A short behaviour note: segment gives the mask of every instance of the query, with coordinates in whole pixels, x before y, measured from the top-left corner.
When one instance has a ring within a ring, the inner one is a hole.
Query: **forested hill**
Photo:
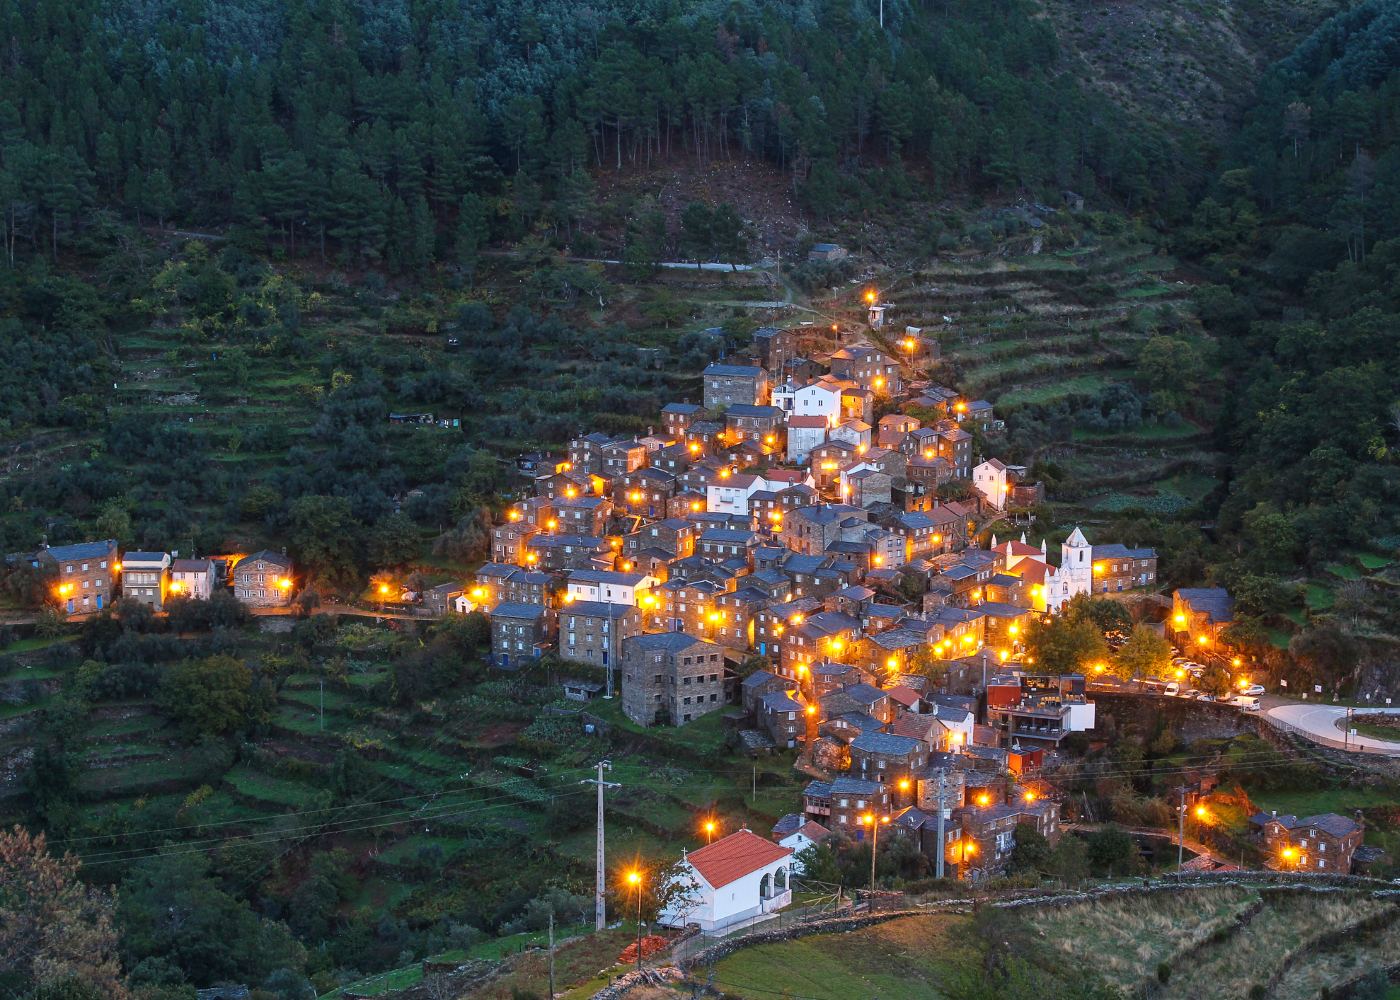
[[[50,251],[100,205],[150,220],[202,226],[233,224],[301,249],[415,267],[434,255],[471,255],[485,238],[516,238],[540,223],[565,231],[587,219],[594,203],[589,171],[748,154],[783,167],[807,206],[822,215],[837,207],[843,180],[865,167],[925,170],[936,189],[1101,190],[1129,206],[1182,200],[1180,163],[1166,136],[1129,120],[1101,95],[1081,89],[1064,67],[1053,30],[1028,0],[913,3],[881,0],[529,0],[2,0],[0,26],[6,41],[0,97],[0,185],[11,252]]]
[[[1202,315],[1222,344],[1222,367],[1234,384],[1220,432],[1234,465],[1230,495],[1221,512],[1221,528],[1238,540],[1239,568],[1248,573],[1297,574],[1300,563],[1318,569],[1351,547],[1400,547],[1400,379],[1400,200],[1400,7],[1391,0],[1370,0],[1330,19],[1267,75],[1233,152],[1177,241],[1218,283],[1201,291]]]

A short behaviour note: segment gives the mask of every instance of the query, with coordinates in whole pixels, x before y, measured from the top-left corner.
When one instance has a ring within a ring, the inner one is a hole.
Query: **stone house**
[[[117,577],[121,566],[115,539],[60,546],[44,546],[28,558],[29,565],[54,576],[53,593],[60,609],[69,615],[90,613],[111,605],[118,595]]]
[[[1351,875],[1354,854],[1363,841],[1364,829],[1360,823],[1335,813],[1328,813],[1299,818],[1293,815],[1255,814],[1249,821],[1259,833],[1264,850],[1266,867],[1276,870]]]
[[[623,642],[623,710],[629,719],[643,726],[662,724],[682,725],[723,707],[725,666],[721,646],[678,632],[634,635]]]
[[[928,748],[919,739],[883,732],[865,732],[856,737],[850,744],[851,772],[853,776],[881,782],[910,781],[912,786],[913,774],[928,762]]]
[[[496,666],[507,669],[516,669],[540,657],[551,641],[555,625],[553,611],[540,605],[515,602],[501,602],[490,611],[492,631],[491,660]]]
[[[641,612],[635,606],[597,601],[575,600],[559,610],[559,653],[561,658],[613,670],[621,660],[622,647],[625,639],[641,633]]]
[[[269,550],[262,550],[239,561],[233,568],[233,583],[235,596],[244,603],[254,607],[275,607],[287,604],[294,589],[291,560],[283,554]]]
[[[758,366],[739,365],[715,363],[706,367],[702,374],[704,407],[709,411],[740,404],[766,405],[769,389],[768,377],[765,370]]]

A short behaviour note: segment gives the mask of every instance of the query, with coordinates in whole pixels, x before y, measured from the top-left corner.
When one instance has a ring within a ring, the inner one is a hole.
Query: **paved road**
[[[1266,710],[1270,717],[1300,730],[1325,742],[1332,743],[1343,741],[1344,733],[1337,723],[1346,717],[1346,707],[1280,701]],[[1381,740],[1361,735],[1349,738],[1351,745],[1370,751],[1400,755],[1400,742]],[[1353,715],[1386,712],[1395,710],[1382,708],[1354,708]]]

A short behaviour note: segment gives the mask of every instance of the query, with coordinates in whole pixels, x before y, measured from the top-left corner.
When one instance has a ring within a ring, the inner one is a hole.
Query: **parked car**
[[[1246,711],[1260,711],[1260,702],[1258,697],[1239,695],[1232,699],[1231,703]]]
[[[1180,691],[1180,683],[1173,681],[1168,683],[1162,693],[1169,697],[1174,697],[1178,695]]]
[[[1197,700],[1205,693],[1197,689],[1192,688],[1182,692],[1181,696],[1188,699]]]
[[[1257,698],[1265,693],[1265,689],[1262,685],[1256,684],[1252,684],[1240,690],[1240,694]]]

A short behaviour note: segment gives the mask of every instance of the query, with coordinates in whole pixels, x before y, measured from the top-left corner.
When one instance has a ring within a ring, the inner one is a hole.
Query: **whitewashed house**
[[[793,415],[787,419],[787,460],[794,464],[802,464],[806,462],[811,451],[825,442],[829,426],[827,418],[820,415],[801,416]]]
[[[831,836],[830,830],[813,820],[805,819],[799,814],[790,814],[779,821],[773,830],[773,838],[780,846],[790,848],[793,852],[791,871],[793,875],[802,875],[803,865],[800,856],[804,850],[822,842]]]
[[[171,561],[169,595],[203,600],[211,598],[215,581],[215,567],[210,559],[190,559],[176,558]]]
[[[794,395],[792,413],[797,416],[821,416],[826,420],[829,427],[836,427],[841,421],[843,383],[826,376],[817,381],[801,388]]]
[[[568,575],[566,600],[572,601],[586,601],[633,606],[638,606],[640,598],[657,586],[659,582],[655,577],[641,573],[604,570],[574,570]]]
[[[658,924],[677,928],[696,923],[702,931],[710,932],[771,913],[790,904],[793,851],[743,828],[705,847],[684,855],[680,863],[681,873],[674,878],[691,882],[690,890],[681,892],[658,914]]]
[[[1007,468],[1000,460],[992,458],[974,467],[972,483],[974,488],[993,509],[1005,510],[1013,484]]]
[[[786,487],[788,483],[772,483],[757,475],[738,473],[732,473],[713,480],[706,487],[707,512],[746,516],[749,512],[749,501],[753,494],[762,491],[776,491]]]

